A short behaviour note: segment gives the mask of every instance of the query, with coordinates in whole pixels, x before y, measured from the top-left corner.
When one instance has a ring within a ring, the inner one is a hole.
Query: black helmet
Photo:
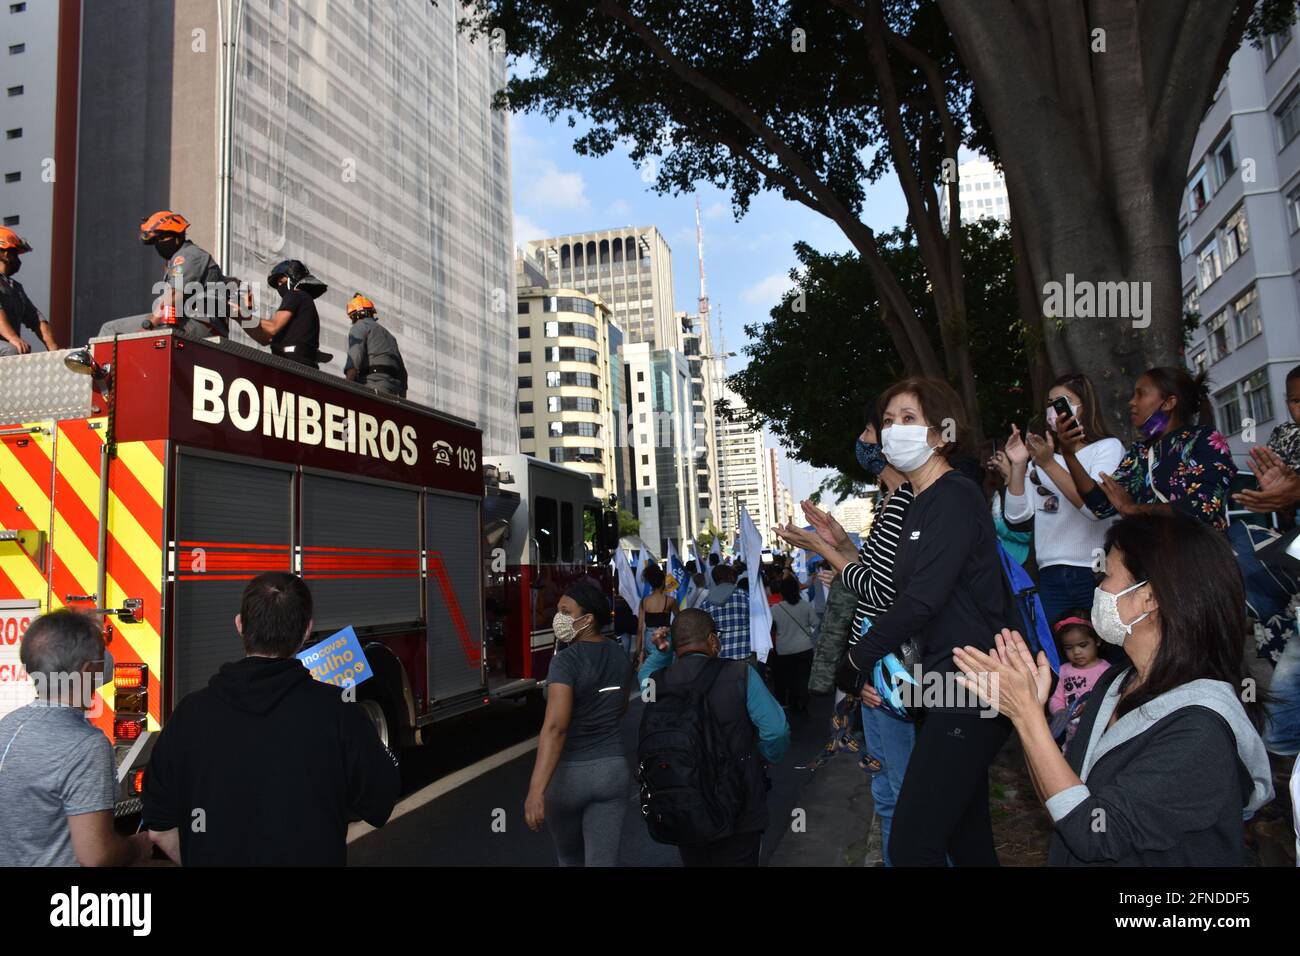
[[[303,278],[309,274],[304,264],[298,260],[284,260],[275,265],[268,275],[268,284],[275,286],[278,278],[282,276],[288,277],[291,290]]]
[[[313,298],[318,298],[327,290],[327,286],[319,280],[312,276],[306,266],[299,260],[284,260],[274,266],[268,275],[268,284],[275,288],[277,278],[282,276],[287,277],[288,283],[287,287],[289,291],[301,288]]]

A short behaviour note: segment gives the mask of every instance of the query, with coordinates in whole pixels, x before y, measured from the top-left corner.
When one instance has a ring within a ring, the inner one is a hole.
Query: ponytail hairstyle
[[[1095,389],[1089,377],[1081,373],[1068,373],[1058,377],[1050,383],[1048,390],[1058,387],[1066,388],[1078,397],[1082,405],[1080,420],[1084,430],[1085,441],[1092,442],[1113,436],[1106,424]]]
[[[1210,399],[1206,372],[1202,371],[1194,377],[1185,369],[1178,367],[1154,367],[1143,373],[1164,397],[1174,396],[1177,401],[1173,413],[1184,425],[1195,424],[1214,427],[1213,408]]]

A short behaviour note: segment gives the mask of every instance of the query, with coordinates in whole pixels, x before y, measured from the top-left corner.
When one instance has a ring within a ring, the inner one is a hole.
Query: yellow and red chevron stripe
[[[77,597],[92,595],[96,589],[99,507],[100,453],[104,438],[103,419],[61,421],[52,435],[25,443],[11,440],[0,443],[0,472],[5,478],[0,498],[0,522],[6,527],[32,527],[49,532],[48,591],[36,563],[20,551],[0,550],[0,595],[12,589],[17,597],[40,597],[49,609],[92,606]],[[155,441],[120,444],[110,470],[107,529],[106,594],[98,596],[103,606],[120,607],[127,598],[143,598],[145,619],[138,623],[124,623],[108,617],[114,632],[108,650],[116,662],[148,664],[149,670],[149,729],[160,727],[161,608],[163,507],[165,442]],[[112,737],[113,693],[110,685],[104,689],[105,706],[94,722]],[[38,513],[46,516],[44,528],[33,519]]]

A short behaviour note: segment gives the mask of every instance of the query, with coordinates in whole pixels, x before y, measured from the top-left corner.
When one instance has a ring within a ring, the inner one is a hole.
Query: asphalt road
[[[534,833],[524,824],[522,807],[537,750],[528,747],[540,727],[544,704],[536,698],[518,703],[502,702],[436,726],[428,745],[403,752],[403,797],[418,803],[432,790],[435,797],[393,818],[382,830],[368,832],[349,843],[349,865],[448,866],[556,866],[554,847],[547,832]],[[771,771],[772,788],[769,794],[770,824],[762,847],[765,862],[789,830],[791,814],[811,773],[803,767],[817,755],[829,733],[830,699],[813,700],[812,716],[792,719],[792,744],[785,760]],[[627,866],[680,866],[676,849],[650,840],[633,795],[625,818],[620,864]],[[622,724],[631,775],[642,705],[634,699]]]

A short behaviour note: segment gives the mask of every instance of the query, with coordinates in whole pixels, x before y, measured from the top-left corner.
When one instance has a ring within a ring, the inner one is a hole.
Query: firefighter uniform
[[[41,326],[47,321],[28,297],[22,285],[16,280],[0,273],[0,309],[14,332],[20,335],[24,326],[40,337],[42,333]],[[20,354],[18,349],[7,341],[0,339],[0,357]]]
[[[161,285],[154,288],[164,294],[167,288],[175,289],[175,305],[163,308],[161,326],[176,326],[184,335],[200,338],[216,335],[224,338],[229,335],[226,277],[211,255],[185,236],[190,223],[178,214],[164,211],[147,218],[141,228],[141,241],[168,251]],[[137,316],[108,321],[100,328],[99,336],[104,337],[135,332],[155,327],[149,316]],[[164,246],[159,245],[159,239],[169,242]]]
[[[21,255],[31,251],[30,245],[11,229],[0,227],[0,255],[3,259],[3,265],[0,269],[0,310],[12,333],[20,337],[25,326],[50,350],[58,348],[47,320],[31,301],[21,284],[13,276],[21,267]],[[0,357],[20,354],[19,348],[4,338],[0,338]]]
[[[347,377],[368,388],[401,398],[406,396],[407,374],[396,339],[375,317],[373,303],[358,294],[349,304],[348,313],[353,322],[349,333],[347,356],[344,371]]]

